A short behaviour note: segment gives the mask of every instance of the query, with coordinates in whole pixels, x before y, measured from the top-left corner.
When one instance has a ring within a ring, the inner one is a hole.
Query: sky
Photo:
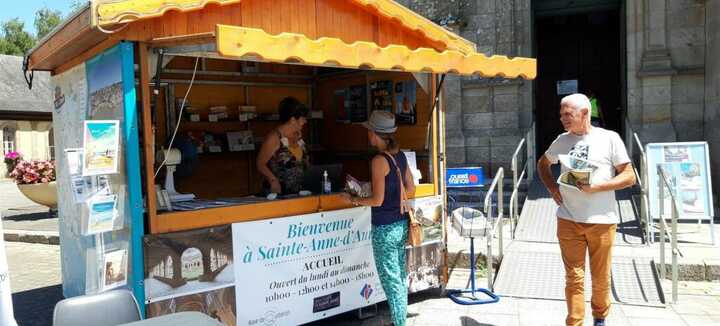
[[[64,19],[66,18],[70,11],[72,0],[0,0],[0,21],[4,22],[4,21],[15,18],[20,18],[25,24],[25,30],[34,35],[35,33],[34,20],[35,12],[43,7],[47,7],[51,9],[58,10],[62,13]]]

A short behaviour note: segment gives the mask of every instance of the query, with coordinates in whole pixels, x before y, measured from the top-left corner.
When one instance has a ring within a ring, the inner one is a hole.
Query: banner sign
[[[714,215],[708,146],[706,142],[678,142],[676,143],[651,143],[646,145],[648,175],[649,201],[650,215],[654,218],[660,218],[660,212],[659,193],[660,189],[664,189],[664,199],[662,215],[669,218],[671,213],[671,192],[677,200],[679,219],[711,219]],[[658,169],[663,169],[668,180],[670,191],[662,184],[658,173]]]
[[[370,232],[370,207],[360,207],[349,209],[267,220],[232,224],[232,230],[235,267],[236,297],[237,311],[237,325],[293,325],[302,324],[373,304],[386,299],[377,275],[373,256]]]
[[[481,187],[484,185],[485,181],[484,175],[482,167],[470,167],[466,168],[446,168],[446,188],[466,188]]]

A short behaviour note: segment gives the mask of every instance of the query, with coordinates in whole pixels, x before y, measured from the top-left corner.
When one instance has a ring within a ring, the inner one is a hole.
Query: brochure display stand
[[[65,72],[52,77],[57,105],[53,113],[56,135],[56,147],[60,149],[56,158],[58,169],[57,175],[59,202],[59,226],[62,250],[63,272],[63,292],[66,297],[99,292],[125,286],[137,295],[143,293],[141,273],[133,275],[132,271],[142,271],[142,255],[141,240],[144,233],[143,224],[136,100],[134,80],[133,43],[120,43]]]

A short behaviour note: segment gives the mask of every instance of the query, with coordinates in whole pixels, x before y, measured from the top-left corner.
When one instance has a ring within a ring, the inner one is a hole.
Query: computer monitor
[[[325,165],[312,165],[306,172],[303,179],[303,190],[309,190],[314,194],[318,194],[322,193],[322,184],[324,172],[327,171],[329,180],[330,180],[332,187],[332,192],[337,192],[342,190],[344,186],[343,172],[343,168],[342,164],[329,164]]]

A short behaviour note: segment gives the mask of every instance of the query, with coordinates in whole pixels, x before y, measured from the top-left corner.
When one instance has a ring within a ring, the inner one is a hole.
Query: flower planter
[[[57,196],[56,181],[47,183],[27,184],[22,185],[20,184],[16,185],[23,195],[35,203],[53,208],[57,208]]]

